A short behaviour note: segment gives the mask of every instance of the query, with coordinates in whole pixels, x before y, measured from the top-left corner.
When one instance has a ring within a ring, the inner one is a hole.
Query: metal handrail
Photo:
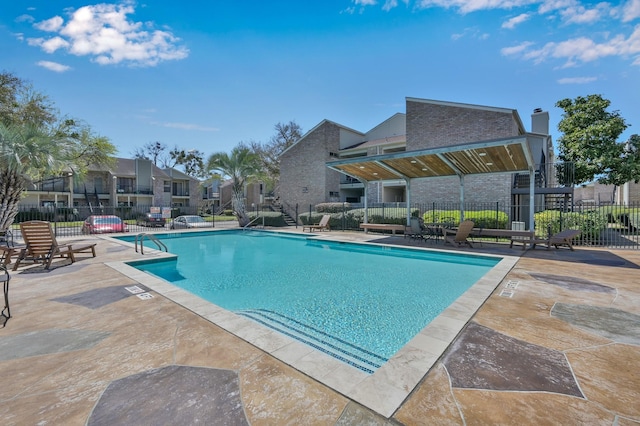
[[[243,227],[245,230],[253,223],[259,219],[262,218],[262,224],[263,228],[265,226],[264,221],[264,215],[258,215],[258,216]]]
[[[141,233],[135,236],[135,251],[138,252],[138,241],[140,241],[140,253],[144,255],[143,246],[144,248],[143,242],[145,237],[154,242],[160,251],[168,252],[168,249],[165,244],[160,241],[155,235],[145,233]]]

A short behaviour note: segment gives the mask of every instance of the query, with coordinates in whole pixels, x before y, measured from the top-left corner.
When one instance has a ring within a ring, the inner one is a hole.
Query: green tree
[[[610,105],[610,101],[597,94],[584,97],[578,97],[574,99],[564,99],[556,103],[556,107],[562,108],[564,112],[557,128],[564,134],[558,140],[559,153],[558,158],[563,161],[575,163],[575,184],[582,184],[596,180],[601,183],[606,184],[620,185],[631,180],[638,180],[640,176],[640,160],[637,147],[637,134],[627,143],[619,143],[618,139],[628,126],[618,111],[607,111]]]
[[[240,145],[232,150],[230,155],[224,152],[215,153],[208,158],[206,167],[209,172],[218,172],[224,177],[231,179],[232,183],[232,207],[234,214],[238,220],[240,226],[246,226],[249,222],[249,218],[246,211],[244,193],[245,185],[256,179],[260,171],[260,160],[257,154],[251,151],[248,147]]]
[[[3,114],[0,118],[0,230],[5,230],[10,226],[18,212],[19,203],[27,183],[40,180],[46,177],[66,175],[72,173],[76,176],[82,176],[90,164],[111,166],[113,162],[112,155],[117,151],[107,138],[93,134],[89,126],[73,119],[57,119],[53,106],[46,97],[35,92],[29,85],[18,78],[4,72],[0,77],[0,110]]]
[[[287,123],[277,123],[274,127],[276,133],[270,138],[269,142],[263,144],[252,141],[246,145],[255,152],[260,157],[261,169],[260,178],[265,184],[267,193],[275,190],[279,181],[280,171],[280,155],[288,148],[299,140],[302,136],[302,129],[294,120]]]
[[[167,146],[163,143],[157,141],[147,143],[142,147],[137,148],[132,154],[135,159],[142,159],[151,161],[154,165],[158,166],[160,161],[160,167],[172,167],[166,164],[168,160],[166,152]]]
[[[204,162],[204,154],[198,150],[193,150],[185,151],[176,147],[170,151],[170,156],[175,163],[175,165],[181,165],[187,175],[197,178],[202,178],[206,177],[206,174]]]

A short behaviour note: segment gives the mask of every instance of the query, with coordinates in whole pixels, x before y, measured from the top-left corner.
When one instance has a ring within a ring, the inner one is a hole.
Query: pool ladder
[[[144,255],[144,247],[143,242],[146,237],[149,240],[154,242],[160,251],[168,252],[166,245],[159,240],[155,235],[145,233],[141,233],[135,236],[135,251],[138,252],[138,242],[140,242],[140,253]]]

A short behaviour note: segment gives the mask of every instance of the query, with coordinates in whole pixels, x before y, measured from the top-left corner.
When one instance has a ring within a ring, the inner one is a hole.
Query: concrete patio
[[[12,317],[0,331],[0,415],[4,425],[59,424],[69,425],[160,424],[210,424],[249,425],[312,424],[323,425],[580,424],[627,425],[640,424],[640,251],[612,251],[579,247],[576,251],[537,248],[531,251],[490,243],[461,251],[521,257],[427,374],[423,377],[388,419],[314,379],[134,279],[110,267],[120,261],[143,258],[130,247],[108,239],[90,237],[81,241],[97,241],[97,258],[79,255],[76,264],[63,266],[67,260],[56,261],[50,272],[36,266],[12,273],[9,293]],[[423,243],[397,236],[357,232],[324,232],[322,237],[331,239],[442,248],[442,244]],[[151,252],[144,257],[161,255]]]

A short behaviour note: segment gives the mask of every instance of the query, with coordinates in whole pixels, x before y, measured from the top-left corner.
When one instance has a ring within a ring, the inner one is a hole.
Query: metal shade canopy
[[[479,142],[436,148],[338,160],[325,163],[329,168],[354,177],[364,182],[384,180],[413,179],[448,176],[460,176],[489,173],[506,173],[530,171],[535,167],[526,135],[521,137]]]
[[[517,137],[455,145],[443,147],[371,156],[350,158],[325,163],[327,167],[359,179],[365,186],[364,196],[365,212],[364,222],[368,224],[366,182],[404,179],[407,186],[407,226],[410,222],[411,180],[416,179],[451,176],[459,176],[460,183],[461,218],[464,218],[464,177],[472,174],[528,172],[530,176],[530,205],[534,207],[534,181],[535,165],[527,135]],[[534,229],[533,208],[529,212],[529,229]]]

